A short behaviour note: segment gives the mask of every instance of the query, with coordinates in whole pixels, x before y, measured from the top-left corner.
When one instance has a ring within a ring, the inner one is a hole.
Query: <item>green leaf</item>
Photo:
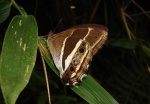
[[[4,40],[1,54],[0,65],[0,77],[1,87],[4,98],[6,104],[15,104],[16,101],[19,95],[23,89],[24,89],[28,82],[32,72],[33,68],[35,64],[36,57],[37,51],[37,36],[38,32],[37,25],[35,18],[32,16],[27,15],[25,16],[15,16],[12,20],[6,32]]]
[[[0,24],[4,21],[5,21],[8,16],[9,16],[11,7],[11,2],[9,2],[5,0],[1,0],[0,3]]]
[[[92,104],[118,104],[118,103],[105,89],[101,86],[89,75],[85,77],[80,85],[81,86],[76,86],[72,87],[72,90],[75,92],[89,103]]]
[[[85,77],[79,86],[77,86],[71,87],[72,90],[85,100],[89,103],[92,104],[118,104],[118,103],[105,89],[101,86],[89,75]],[[39,45],[40,43],[39,48],[41,48],[43,52],[43,54],[45,59],[48,64],[57,75],[59,76],[58,71],[53,63],[52,59],[51,59],[48,51],[46,47],[47,47],[46,44],[46,40],[42,39],[39,39]]]
[[[112,46],[123,48],[130,49],[135,49],[137,46],[137,42],[135,40],[123,39],[109,39],[107,43]]]
[[[147,57],[150,57],[150,48],[146,46],[142,45],[140,46],[142,50]]]
[[[47,47],[46,39],[39,38],[38,41],[38,45],[41,50],[42,50],[44,59],[45,59],[47,63],[50,67],[50,68],[55,70],[53,70],[59,77],[59,71],[58,71],[53,63],[53,61],[51,57],[49,52],[46,47]]]

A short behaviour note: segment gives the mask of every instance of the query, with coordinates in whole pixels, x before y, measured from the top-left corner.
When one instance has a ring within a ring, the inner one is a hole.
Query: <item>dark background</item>
[[[103,86],[120,104],[150,104],[150,69],[149,67],[150,63],[150,59],[143,52],[140,46],[143,45],[149,47],[150,35],[150,15],[147,13],[150,13],[150,2],[147,0],[84,0],[16,0],[17,4],[18,4],[24,8],[28,15],[34,15],[37,21],[38,26],[39,36],[43,36],[48,34],[48,32],[52,31],[56,33],[64,30],[75,25],[82,24],[92,23],[105,25],[109,29],[109,33],[108,40],[104,46],[93,59],[92,63],[89,70],[89,74],[91,74],[95,80]],[[29,83],[25,89],[21,94],[18,99],[17,104],[44,104],[48,103],[46,85],[41,59],[39,53],[38,53],[36,65],[34,69]],[[52,104],[88,104],[84,100],[74,93],[70,88],[63,85],[60,80],[49,67],[47,67],[49,79],[51,95]],[[0,45],[2,46],[4,35],[8,25],[11,20],[15,15],[19,15],[19,12],[12,6],[10,14],[6,21],[0,24]],[[125,26],[126,22],[131,32],[132,38],[130,39]],[[127,40],[132,40],[130,41],[136,44],[133,48]],[[3,103],[2,95],[0,93],[0,104],[4,104]],[[124,12],[126,21],[125,22],[122,13]],[[71,9],[70,6],[75,6],[75,9]],[[147,14],[144,13],[144,9],[145,11]],[[62,21],[59,23],[60,19]],[[120,11],[123,10],[123,12]]]

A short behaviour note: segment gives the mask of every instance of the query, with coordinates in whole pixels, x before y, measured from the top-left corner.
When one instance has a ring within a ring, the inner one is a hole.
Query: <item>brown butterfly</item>
[[[89,66],[90,61],[91,63],[92,58],[98,51],[102,47],[105,42],[107,38],[108,33],[108,29],[104,26],[96,24],[82,24],[84,25],[79,25],[68,29],[62,32],[55,34],[49,35],[48,38],[47,43],[48,47],[53,59],[56,66],[60,73],[60,77],[62,81],[65,85],[75,85],[80,83],[83,77],[85,77]]]

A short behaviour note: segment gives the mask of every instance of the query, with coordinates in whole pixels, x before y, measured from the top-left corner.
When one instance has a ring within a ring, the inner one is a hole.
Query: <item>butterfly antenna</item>
[[[59,25],[62,21],[62,19],[60,19],[55,28],[52,32],[51,30],[50,33],[54,33],[58,27]]]
[[[41,36],[38,37],[49,37],[47,36],[50,35],[51,35],[55,32],[62,20],[61,18],[60,20],[56,26],[54,30],[52,30],[48,33],[48,35]]]

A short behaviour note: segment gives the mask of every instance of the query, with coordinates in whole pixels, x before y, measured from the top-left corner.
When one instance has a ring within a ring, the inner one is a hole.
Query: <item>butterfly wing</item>
[[[87,70],[88,70],[89,64],[92,59],[92,58],[102,46],[106,40],[107,38],[107,28],[103,26],[99,25],[91,24],[89,25],[82,25],[76,26],[65,31],[61,32],[57,34],[50,35],[48,36],[48,40],[47,42],[49,50],[53,58],[54,62],[56,66],[60,72],[60,76],[63,82],[67,85],[74,85],[79,83],[86,74]]]

